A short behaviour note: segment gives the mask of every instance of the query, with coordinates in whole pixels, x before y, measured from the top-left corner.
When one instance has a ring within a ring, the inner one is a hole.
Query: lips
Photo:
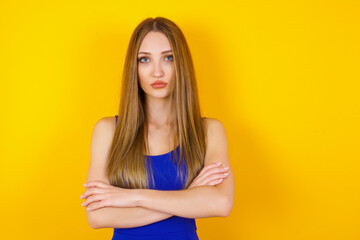
[[[166,83],[160,80],[155,81],[153,84],[150,85],[157,85],[166,84]]]
[[[168,84],[162,81],[158,80],[159,81],[156,81],[152,84],[151,84],[153,88],[163,88]]]

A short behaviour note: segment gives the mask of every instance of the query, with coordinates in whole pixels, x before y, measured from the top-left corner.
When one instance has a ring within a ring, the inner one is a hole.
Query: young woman
[[[227,140],[224,125],[215,118],[201,118],[195,74],[193,64],[188,45],[183,34],[176,24],[166,18],[158,17],[145,19],[136,28],[130,40],[124,66],[121,98],[119,112],[115,117],[103,117],[94,126],[91,143],[91,157],[85,192],[80,198],[86,199],[82,206],[86,207],[87,217],[91,228],[114,228],[113,239],[198,239],[195,218],[218,217],[225,217],[229,215],[233,206],[234,190],[234,176],[229,162]]]

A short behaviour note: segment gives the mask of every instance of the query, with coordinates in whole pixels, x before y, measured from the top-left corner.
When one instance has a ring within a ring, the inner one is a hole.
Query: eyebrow
[[[166,54],[164,53],[172,52],[172,50],[167,50],[162,52],[160,53],[162,54]],[[140,52],[137,54],[146,54],[151,55],[151,53],[147,52]]]

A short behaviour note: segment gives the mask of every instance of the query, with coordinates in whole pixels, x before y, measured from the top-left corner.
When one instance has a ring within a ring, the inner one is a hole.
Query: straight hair
[[[151,31],[163,33],[169,40],[173,53],[175,75],[169,99],[175,135],[174,140],[174,160],[177,164],[177,173],[183,184],[183,188],[187,188],[203,168],[206,150],[206,130],[205,121],[202,121],[195,73],[192,58],[185,37],[180,29],[174,22],[162,17],[144,19],[135,29],[130,39],[125,60],[122,78],[122,87],[118,117],[109,158],[106,169],[106,174],[111,184],[123,188],[150,188],[150,180],[155,184],[152,171],[146,171],[151,160],[151,156],[145,157],[144,153],[149,153],[148,137],[148,121],[144,91],[140,88],[138,72],[138,52],[145,35]],[[184,178],[182,167],[186,163],[186,177]],[[177,150],[176,143],[179,143],[179,159],[177,159]]]

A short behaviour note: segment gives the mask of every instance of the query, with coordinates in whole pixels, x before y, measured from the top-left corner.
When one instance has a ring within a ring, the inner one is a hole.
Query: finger
[[[106,183],[98,180],[92,180],[94,181],[90,181],[84,184],[85,187],[93,187],[106,188],[110,186]]]
[[[220,174],[214,174],[210,176],[203,181],[203,184],[206,185],[213,181],[214,181],[226,178],[228,177],[229,173],[222,173]]]
[[[221,179],[217,179],[213,180],[206,184],[207,185],[214,186],[218,185],[224,181],[224,178],[219,178]]]
[[[211,168],[207,168],[206,170],[204,167],[203,169],[196,177],[193,181],[192,184],[196,185],[196,186],[200,184],[201,184],[201,183],[206,177],[209,173],[210,170],[211,172]],[[205,170],[204,172],[204,168]],[[207,173],[206,171],[207,170]]]
[[[105,199],[105,194],[96,194],[92,195],[88,197],[87,198],[81,205],[82,206],[84,206],[85,207],[93,202],[99,201]]]
[[[228,171],[228,168],[224,168],[218,167],[216,168],[214,168],[210,169],[206,172],[202,174],[199,174],[198,179],[198,181],[199,183],[203,181],[210,176],[214,174],[224,173],[224,172]]]
[[[221,162],[217,162],[219,163],[213,163],[208,165],[204,167],[203,168],[201,171],[201,172],[205,172],[209,170],[210,169],[217,167],[221,167],[223,163]]]
[[[104,200],[93,203],[90,207],[89,205],[86,209],[87,211],[91,211],[95,210],[108,206],[107,202],[109,202],[106,199]]]
[[[210,183],[209,182],[214,180],[222,178],[226,178],[229,174],[228,172],[225,172],[221,170],[217,171],[219,172],[212,172],[210,175],[206,176],[202,176],[201,179],[197,182],[202,185],[206,185]]]
[[[208,165],[203,168],[202,169],[197,176],[193,181],[192,183],[196,183],[203,174],[207,171],[212,168],[214,168],[218,166],[221,166],[222,163],[218,164],[219,163],[213,163]]]
[[[224,179],[220,178],[222,179],[217,179],[210,182],[209,185],[216,186],[214,185],[218,185],[223,182]]]
[[[98,195],[93,195],[87,198],[81,205],[81,206],[86,207],[90,204],[95,202],[100,201],[103,199],[104,199],[102,195],[100,194],[96,194]]]
[[[83,195],[80,196],[81,199],[85,199],[92,195],[96,194],[100,194],[105,193],[108,191],[102,188],[94,187],[91,188],[87,188]]]
[[[206,182],[199,183],[201,184],[194,185],[188,188],[190,188],[202,186],[213,186],[218,185],[223,182],[224,178],[220,178],[218,179],[214,179],[205,183]]]
[[[210,174],[217,172],[219,172],[220,166],[222,166],[223,163],[221,162],[216,162],[218,163],[213,163],[208,165],[203,168],[197,176],[192,182],[190,186],[187,188],[189,188],[200,185],[203,180]],[[217,168],[218,170],[213,171],[214,167],[215,169]],[[226,169],[224,170],[220,170],[223,171],[227,171]]]
[[[222,164],[222,162],[220,162],[220,164],[215,163],[205,166],[200,172],[197,177],[197,178],[201,178],[204,174],[205,175],[210,172],[214,170],[213,169],[219,168]]]
[[[91,187],[96,186],[104,188],[109,186],[109,184],[105,182],[98,180],[94,180],[86,182],[83,186],[87,187]]]
[[[211,178],[207,177],[209,178],[205,178],[198,182],[198,185],[204,186],[202,185],[208,185],[209,183],[209,182],[220,179],[219,177]]]
[[[90,205],[92,206],[87,206],[86,210],[90,211],[95,210],[100,208],[105,207],[111,206],[111,201],[108,194],[103,194],[102,199],[99,201],[94,202]]]
[[[209,168],[205,169],[205,168],[200,172],[199,176],[204,175],[212,174],[212,173],[220,171],[226,171],[230,168],[226,167],[228,168],[223,168],[222,166],[218,166],[214,165],[216,166],[212,166]]]

